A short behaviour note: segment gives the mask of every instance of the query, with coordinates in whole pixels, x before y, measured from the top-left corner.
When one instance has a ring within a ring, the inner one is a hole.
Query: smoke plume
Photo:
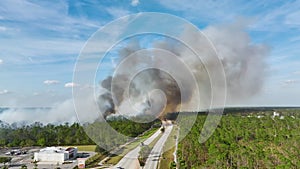
[[[56,103],[52,107],[46,108],[8,108],[3,110],[2,113],[0,110],[0,120],[10,124],[14,123],[21,124],[31,124],[35,122],[39,122],[45,124],[51,123],[54,124],[61,124],[67,122],[71,123],[78,122],[79,119],[81,123],[88,122],[92,122],[100,115],[97,113],[98,107],[94,100],[94,95],[91,94],[94,89],[82,88],[79,92],[75,93],[78,95],[77,111],[82,112],[87,112],[84,114],[76,114],[74,107],[73,98],[68,99],[63,102]]]
[[[196,33],[187,28],[181,33],[181,38],[193,45],[189,48],[175,40],[170,39],[160,40],[152,43],[153,48],[168,51],[175,56],[174,58],[179,60],[186,65],[181,68],[177,68],[178,65],[174,64],[168,60],[163,59],[164,55],[154,50],[142,49],[138,40],[134,40],[119,51],[119,58],[118,65],[123,63],[113,76],[109,76],[99,84],[106,91],[100,94],[98,103],[101,111],[105,118],[111,114],[119,113],[125,115],[133,115],[141,113],[154,115],[158,117],[167,112],[174,112],[179,111],[182,105],[190,105],[195,104],[196,91],[199,87],[201,98],[200,102],[201,108],[208,108],[211,100],[211,85],[207,68],[213,69],[218,65],[211,60],[212,54],[205,36],[207,36],[214,46],[225,71],[227,88],[227,103],[234,104],[238,104],[237,101],[250,97],[260,91],[264,81],[266,69],[265,59],[268,54],[268,46],[260,44],[254,44],[246,31],[244,25],[239,23],[235,23],[231,25],[210,26],[203,30],[204,35],[199,38],[194,38]],[[139,71],[142,64],[149,64],[154,68],[145,70]],[[199,59],[190,49],[191,48],[204,55]],[[177,72],[166,72],[155,67],[164,67],[166,70],[177,69]],[[191,82],[191,77],[186,76],[188,72],[192,72],[195,79],[196,83]],[[225,86],[221,86],[217,84],[219,90],[224,90]],[[126,91],[126,84],[130,84],[128,87],[128,94]],[[132,78],[132,73],[139,72]],[[206,60],[205,64],[200,60]],[[198,111],[196,110],[186,110],[189,111]]]

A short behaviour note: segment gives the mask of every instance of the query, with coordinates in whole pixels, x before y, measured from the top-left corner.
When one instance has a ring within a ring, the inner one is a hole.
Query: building
[[[67,160],[72,159],[77,157],[77,147],[70,147],[66,148],[60,147],[48,147],[43,149],[42,149],[38,152],[34,153],[34,161],[43,162],[50,162],[56,164],[58,163],[61,164]]]
[[[273,118],[277,116],[278,118],[280,115],[281,114],[274,111],[273,114],[272,118],[273,116]]]

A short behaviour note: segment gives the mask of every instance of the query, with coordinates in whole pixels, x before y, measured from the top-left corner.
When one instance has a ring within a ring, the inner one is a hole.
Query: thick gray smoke
[[[35,122],[40,122],[44,124],[52,123],[53,124],[61,124],[67,122],[71,123],[78,122],[91,122],[95,120],[99,115],[97,112],[98,108],[98,104],[95,103],[94,99],[94,95],[92,94],[94,89],[86,88],[81,88],[79,92],[75,93],[78,95],[77,111],[82,112],[87,112],[84,114],[77,114],[78,116],[76,117],[73,100],[72,98],[55,104],[50,108],[14,108],[6,109],[2,112],[0,112],[0,120],[10,124],[14,123],[23,124],[31,124]],[[77,120],[80,119],[80,121]]]
[[[200,38],[195,38],[196,32],[192,32],[187,27],[182,33],[181,38],[192,43],[189,47],[203,54],[200,59],[206,60],[205,64],[188,48],[182,44],[173,40],[168,39],[155,42],[151,45],[157,49],[162,49],[170,52],[175,55],[174,59],[177,59],[183,62],[193,74],[196,81],[194,85],[186,75],[187,71],[180,68],[176,72],[177,79],[173,78],[172,72],[166,72],[155,68],[136,72],[144,63],[150,63],[155,67],[163,67],[176,69],[176,65],[171,64],[164,60],[153,59],[158,53],[151,50],[147,50],[143,52],[138,52],[141,48],[137,39],[119,51],[119,60],[118,64],[121,64],[130,57],[135,56],[134,59],[126,62],[126,66],[119,69],[113,77],[109,76],[99,84],[106,90],[99,97],[99,107],[105,117],[118,111],[123,112],[130,115],[134,110],[137,113],[149,113],[156,116],[162,115],[161,113],[178,111],[181,104],[190,105],[194,104],[196,87],[199,87],[201,98],[201,108],[208,108],[211,100],[211,87],[209,75],[206,69],[209,67],[213,69],[217,64],[209,60],[212,55],[211,50],[208,49],[210,45],[204,36]],[[267,46],[259,44],[254,44],[251,40],[243,25],[237,23],[232,25],[212,26],[203,30],[204,35],[211,41],[215,48],[223,65],[226,76],[227,86],[227,103],[234,104],[240,104],[235,101],[249,97],[260,91],[264,81],[266,69],[265,59],[268,54],[268,50]],[[126,93],[126,85],[130,80],[129,93]],[[131,80],[132,72],[137,73]],[[219,90],[224,90],[224,86],[219,86]],[[189,111],[198,111],[196,110],[186,110]],[[179,83],[182,85],[181,89]]]
[[[101,109],[100,111],[104,113],[103,115],[106,120],[106,118],[108,115],[116,113],[115,112],[115,106],[113,102],[112,96],[110,92],[106,92],[102,94],[101,94],[98,99],[99,103],[99,104],[103,105],[100,107]]]

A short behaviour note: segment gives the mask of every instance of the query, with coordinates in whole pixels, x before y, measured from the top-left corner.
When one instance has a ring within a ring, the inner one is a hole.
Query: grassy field
[[[95,152],[96,146],[97,145],[78,145],[74,146],[71,147],[77,147],[78,149],[78,151],[90,151]]]
[[[161,169],[166,169],[170,168],[171,164],[174,160],[174,158],[173,154],[175,150],[176,139],[178,130],[178,128],[175,124],[174,127],[171,132],[163,148],[163,152],[161,160],[160,158],[159,167]]]

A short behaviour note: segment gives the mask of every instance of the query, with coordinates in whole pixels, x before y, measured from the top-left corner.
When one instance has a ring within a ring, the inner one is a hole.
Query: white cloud
[[[3,60],[1,58],[0,61],[0,65],[3,64]]]
[[[253,21],[255,21],[248,26],[252,29],[250,30],[268,31],[266,32],[285,31],[291,28],[295,28],[299,29],[300,27],[299,17],[300,15],[299,9],[300,5],[299,1],[288,1],[279,3],[274,7],[268,4],[264,1],[250,1],[246,3],[242,1],[232,1],[226,0],[222,1],[214,1],[192,0],[188,2],[180,0],[165,0],[158,2],[171,10],[183,12],[184,17],[197,22],[201,17],[200,21],[203,22],[205,21],[209,23],[225,22],[233,20],[240,17],[240,16],[244,16]]]
[[[288,85],[298,83],[298,81],[293,79],[288,79],[290,80],[285,80],[283,81],[283,85]]]
[[[6,31],[8,29],[6,27],[2,26],[0,26],[0,31]]]
[[[129,11],[122,8],[112,7],[109,8],[107,8],[107,12],[112,16],[115,18],[117,18],[125,16],[131,13]]]
[[[0,1],[0,6],[1,6],[0,10],[3,14],[2,18],[10,20],[25,22],[33,22],[34,25],[38,25],[43,27],[47,29],[56,30],[65,30],[67,29],[71,31],[71,27],[66,26],[70,24],[92,27],[97,27],[98,23],[86,19],[82,17],[75,18],[68,15],[69,6],[70,5],[66,2],[61,1],[57,3],[41,2],[32,2],[28,0],[25,0],[21,2],[15,1]],[[49,20],[46,22],[44,22],[46,17]]]
[[[293,74],[300,75],[300,71],[296,71],[294,72],[293,73]]]
[[[39,63],[50,63],[62,61],[69,61],[76,58],[74,56],[79,53],[81,49],[85,42],[84,40],[59,39],[54,39],[50,40],[44,39],[39,39],[26,37],[18,39],[24,43],[16,45],[16,39],[6,39],[4,38],[0,39],[0,45],[1,43],[0,49],[3,55],[7,56],[7,62],[12,62],[18,64],[22,64],[30,62]],[[58,55],[68,55],[64,57],[55,57]],[[46,55],[48,57],[42,57]]]
[[[76,83],[70,82],[71,83],[66,83],[65,86],[66,88],[79,87],[80,85]]]
[[[206,21],[210,23],[215,22],[213,23],[221,21],[222,22],[227,21],[232,19],[237,16],[235,15],[247,7],[246,3],[242,5],[238,6],[238,2],[228,1],[212,1],[194,0],[188,1],[188,2],[180,0],[166,0],[162,1],[159,1],[159,3],[168,8],[172,10],[177,11],[183,12],[184,17],[189,19],[190,20],[199,21],[199,16],[201,19],[201,21]],[[238,9],[237,6],[239,7]],[[210,12],[213,11],[215,12]]]
[[[60,83],[58,80],[45,80],[43,83],[47,85],[57,84]]]
[[[72,56],[73,57],[79,53],[87,38],[82,38],[82,36],[88,36],[99,28],[103,24],[97,19],[96,21],[83,17],[74,17],[68,13],[69,3],[61,1],[57,3],[51,3],[44,1],[33,2],[28,0],[21,1],[23,2],[15,1],[0,1],[0,21],[2,17],[13,22],[9,24],[4,23],[0,25],[0,32],[7,30],[6,31],[7,35],[0,39],[0,50],[7,58],[7,62],[12,63],[23,63],[27,64],[31,57],[35,64],[47,62],[59,62],[59,58],[67,60]],[[54,57],[58,55],[68,55],[68,59],[63,57]],[[46,31],[51,31],[55,35],[47,35]]]
[[[294,11],[294,12],[287,14],[285,22],[285,24],[287,24],[291,26],[294,26],[299,28],[300,24],[299,18],[300,16],[300,11]]]
[[[136,6],[140,3],[139,0],[132,0],[131,3],[132,6]]]
[[[3,95],[11,93],[11,92],[5,89],[1,91],[0,90],[0,95]]]
[[[299,10],[300,5],[299,1],[295,1],[291,2],[287,1],[281,5],[279,5],[275,8],[268,10],[258,14],[257,17],[257,23],[253,25],[254,30],[259,30],[271,32],[278,31],[286,31],[291,28],[299,28],[299,19],[297,18],[300,14],[298,8]]]

